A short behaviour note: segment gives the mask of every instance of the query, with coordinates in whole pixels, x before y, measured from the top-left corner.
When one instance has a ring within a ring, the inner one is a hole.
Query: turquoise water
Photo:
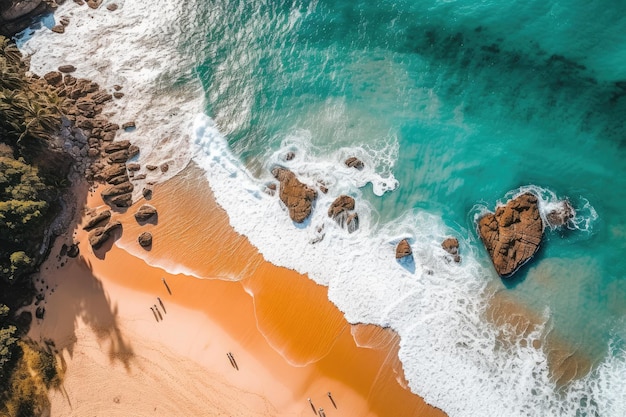
[[[622,35],[626,29],[626,7],[607,0],[566,5],[553,1],[497,2],[384,1],[380,2],[323,1],[315,2],[233,2],[209,4],[207,11],[206,56],[198,70],[206,90],[207,110],[227,137],[232,148],[244,161],[259,159],[284,145],[283,140],[305,129],[318,156],[343,147],[395,147],[391,160],[376,167],[383,176],[392,171],[400,186],[378,198],[367,185],[364,195],[379,212],[381,221],[392,221],[408,211],[421,210],[441,215],[445,223],[470,241],[485,264],[489,264],[474,231],[473,213],[477,204],[492,208],[508,191],[532,184],[569,199],[590,224],[582,230],[547,231],[542,249],[532,264],[506,286],[513,296],[541,314],[548,308],[555,332],[595,360],[605,356],[610,339],[622,346],[626,305],[626,259],[623,255],[626,222],[622,207],[626,199],[626,163],[624,141],[625,87],[618,82],[626,78],[626,54]],[[589,204],[597,212],[597,219],[590,219]]]

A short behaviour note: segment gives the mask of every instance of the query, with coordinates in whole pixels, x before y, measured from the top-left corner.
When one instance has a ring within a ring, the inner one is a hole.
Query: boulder
[[[156,165],[148,164],[146,165],[146,169],[147,169],[151,171],[156,170],[158,167]]]
[[[134,121],[130,121],[122,124],[122,129],[126,130],[127,129],[131,128],[135,128],[136,126]]]
[[[355,157],[350,157],[345,161],[345,165],[349,167],[355,168],[359,170],[363,169],[364,168],[364,164],[362,161]]]
[[[166,172],[169,170],[169,166],[168,163],[164,163],[160,165],[161,172],[165,173]]]
[[[332,203],[328,211],[328,216],[334,219],[343,213],[354,209],[355,205],[355,201],[352,197],[345,195],[341,195]]]
[[[120,92],[117,92],[117,91],[113,93],[113,97],[117,99],[122,99],[120,98],[124,97],[124,93]]]
[[[353,233],[355,231],[359,228],[359,220],[358,213],[352,213],[347,216],[346,223],[346,227],[349,233]]]
[[[60,24],[58,25],[56,25],[51,28],[51,31],[57,33],[61,34],[64,33],[66,27]]]
[[[107,223],[111,216],[111,214],[110,210],[105,210],[93,216],[87,221],[83,227],[83,230],[90,230],[94,228],[105,221],[106,221]]]
[[[128,154],[127,150],[120,150],[109,154],[109,161],[113,163],[125,163],[128,159]]]
[[[128,157],[129,159],[139,154],[140,150],[140,149],[138,146],[134,145],[130,145],[128,149]]]
[[[76,71],[76,67],[75,67],[72,65],[62,65],[58,67],[58,71],[62,73],[70,73]]]
[[[551,227],[559,227],[563,226],[573,219],[575,215],[575,211],[571,204],[568,200],[563,200],[558,202],[556,207],[549,211],[546,216],[546,220]]]
[[[63,75],[59,72],[55,71],[51,71],[44,75],[44,78],[49,85],[54,86],[58,86],[62,84],[63,80]]]
[[[458,240],[456,238],[450,237],[451,238],[446,238],[442,243],[441,245],[443,249],[451,255],[452,255],[454,261],[458,263],[461,261],[460,255],[458,254],[459,244]]]
[[[104,169],[101,174],[104,180],[108,182],[111,178],[126,174],[126,166],[123,164],[112,164]]]
[[[138,171],[142,168],[141,167],[139,163],[130,163],[126,164],[128,170],[131,171]]]
[[[103,198],[113,197],[119,195],[127,193],[131,193],[133,190],[133,185],[128,181],[115,185],[107,187],[101,192]]]
[[[294,159],[295,157],[295,153],[291,151],[286,153],[285,158],[286,161],[290,161]]]
[[[536,196],[530,193],[525,193],[508,202],[505,206],[498,207],[495,213],[490,213],[480,218],[478,227],[479,235],[487,250],[498,274],[503,277],[507,277],[511,275],[534,255],[538,249],[542,239],[544,226],[539,213],[538,200]]]
[[[142,191],[142,195],[147,199],[151,199],[152,195],[152,189],[148,188],[143,188]]]
[[[396,248],[396,256],[395,254],[396,259],[400,259],[412,255],[412,250],[410,245],[407,239],[402,239],[398,244]]]
[[[113,96],[105,91],[96,91],[91,97],[92,100],[97,104],[101,104],[106,102],[112,100]]]
[[[129,181],[129,179],[128,175],[124,174],[119,176],[111,178],[110,178],[107,182],[112,185],[118,185]]]
[[[118,207],[130,207],[132,204],[132,194],[130,193],[125,193],[127,194],[123,194],[115,196],[111,198],[110,199],[110,203]]]
[[[157,215],[157,211],[156,208],[150,205],[142,205],[134,215],[137,221],[139,222],[143,222],[147,221],[152,218],[152,217]]]
[[[104,147],[104,151],[109,154],[112,153],[128,149],[131,143],[127,140],[121,140],[119,141],[115,141],[108,144]]]
[[[121,223],[119,221],[115,221],[110,223],[104,227],[98,227],[92,230],[89,234],[89,242],[93,249],[97,249],[101,247],[110,237],[113,231],[121,227]]]
[[[297,223],[302,223],[310,214],[312,210],[312,204],[317,196],[316,191],[312,188],[301,182],[297,179],[294,173],[287,169],[281,167],[277,167],[272,170],[272,174],[280,182],[279,196],[281,200],[286,206],[289,212],[290,218]]]
[[[151,246],[152,244],[152,236],[150,232],[143,232],[138,238],[139,243],[142,247],[147,248]]]
[[[1,20],[9,21],[18,19],[29,14],[29,13],[33,12],[42,1],[43,0],[25,0],[21,1],[2,2],[7,4],[0,4],[2,10],[0,14]]]

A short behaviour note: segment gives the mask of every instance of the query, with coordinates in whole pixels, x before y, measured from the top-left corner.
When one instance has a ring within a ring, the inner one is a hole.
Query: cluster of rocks
[[[457,263],[461,263],[461,258],[459,254],[459,243],[457,239],[452,237],[448,237],[442,242],[441,247],[450,255],[450,259]],[[404,258],[412,256],[412,249],[408,240],[409,239],[402,239],[396,246],[396,253],[395,255],[396,259],[400,260]]]
[[[122,228],[121,222],[117,221],[111,221],[111,210],[104,210],[100,212],[93,214],[87,221],[83,227],[83,230],[89,231],[88,240],[93,249],[98,249],[103,246],[105,242],[109,240],[109,239],[116,230],[121,230]]]

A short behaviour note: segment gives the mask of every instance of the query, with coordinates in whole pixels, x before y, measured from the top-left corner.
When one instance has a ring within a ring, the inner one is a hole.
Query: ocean
[[[626,112],[626,4],[604,0],[562,2],[553,0],[501,1],[440,0],[390,1],[172,1],[135,2],[121,0],[115,13],[66,2],[54,15],[71,17],[65,35],[52,34],[53,15],[19,37],[18,44],[30,56],[33,71],[42,75],[63,63],[75,64],[78,76],[89,77],[108,89],[119,83],[127,95],[107,109],[114,121],[137,120],[137,131],[121,134],[141,146],[140,164],[168,162],[171,170],[157,180],[167,180],[193,161],[203,168],[218,202],[227,212],[234,229],[247,236],[269,262],[298,271],[329,288],[329,297],[351,323],[370,323],[394,329],[401,337],[399,357],[410,389],[451,416],[622,416],[626,414],[626,291],[624,245],[626,222],[621,203],[626,202],[626,144],[623,125]],[[577,216],[563,228],[547,228],[539,253],[510,280],[499,279],[476,232],[476,218],[525,190],[537,194],[543,213],[560,200],[569,199]],[[311,218],[302,224],[292,223],[278,197],[267,192],[273,166],[286,166],[312,187],[324,183],[329,194],[318,193]],[[328,206],[342,193],[355,197],[360,229],[350,234],[326,216]],[[503,299],[536,324],[521,331],[507,319],[493,318],[494,301]],[[450,262],[440,243],[450,235],[460,240],[461,263]],[[395,245],[407,237],[413,250],[413,263],[395,261]],[[557,381],[555,368],[586,362],[573,380]],[[365,162],[363,171],[345,167],[344,160],[353,155]],[[564,351],[566,359],[550,359],[553,352]]]

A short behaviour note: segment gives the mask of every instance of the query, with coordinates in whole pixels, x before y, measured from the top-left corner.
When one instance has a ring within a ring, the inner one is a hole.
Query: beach
[[[246,240],[229,228],[225,213],[216,205],[210,193],[198,193],[199,170],[192,166],[180,175],[155,187],[151,204],[159,209],[157,224],[139,225],[132,215],[144,201],[139,201],[125,213],[112,216],[122,222],[123,231],[117,242],[123,247],[135,246],[138,230],[151,230],[155,240],[148,257],[150,263],[183,264],[199,276],[169,274],[111,243],[94,252],[88,245],[85,232],[79,229],[75,237],[80,243],[80,256],[74,259],[50,257],[40,273],[52,292],[46,297],[46,317],[34,324],[29,335],[35,340],[53,340],[66,368],[61,391],[51,393],[51,415],[215,415],[304,416],[313,414],[308,398],[328,415],[380,416],[393,415],[443,416],[442,411],[428,406],[404,386],[401,366],[397,358],[398,337],[390,331],[372,326],[350,326],[327,298],[325,288],[292,271],[266,263]],[[87,205],[93,208],[100,204],[98,193],[89,194]],[[198,224],[195,210],[189,210],[191,203],[202,207],[203,222]],[[226,353],[231,352],[239,369],[232,367]],[[161,320],[157,320],[149,307],[158,307]],[[52,254],[63,243],[59,238]],[[329,391],[338,408],[328,398]],[[257,257],[251,270],[250,259]],[[165,312],[156,297],[162,300]]]

